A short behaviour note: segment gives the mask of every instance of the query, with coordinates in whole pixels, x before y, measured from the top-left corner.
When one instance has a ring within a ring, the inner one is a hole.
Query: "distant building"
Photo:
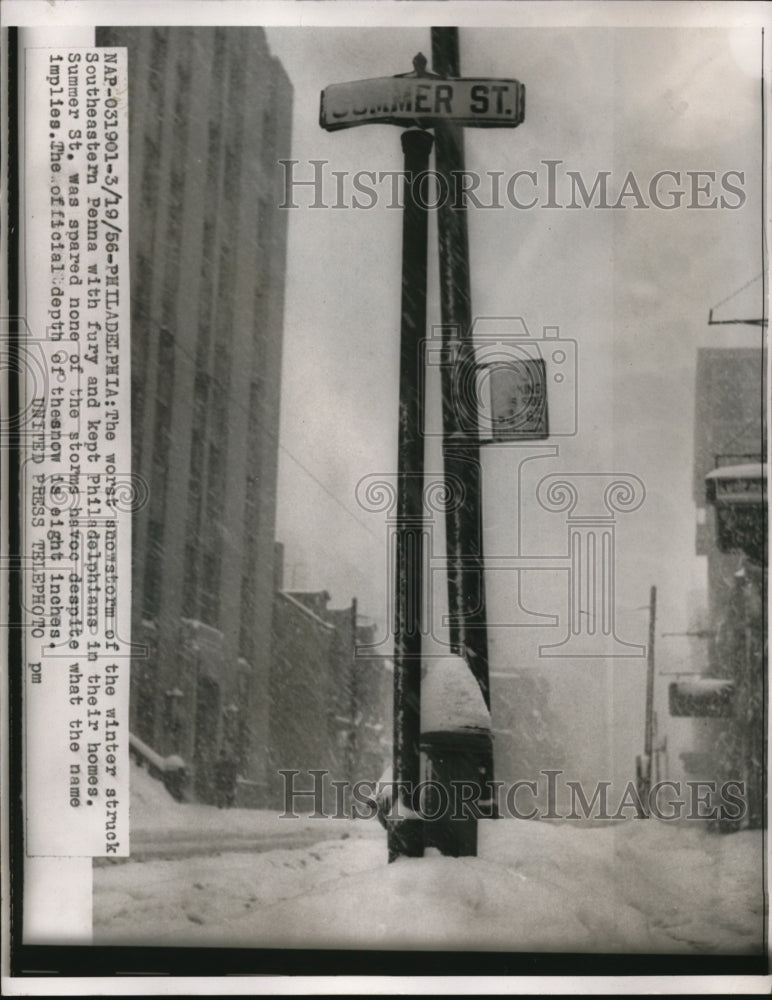
[[[330,781],[354,782],[358,780],[378,781],[391,750],[391,717],[392,675],[390,662],[380,657],[357,656],[357,645],[373,643],[375,627],[358,623],[356,601],[342,610],[328,608],[330,596],[326,591],[315,592],[278,590],[276,594],[273,624],[273,658],[269,694],[270,705],[269,753],[271,777],[270,798],[275,805],[282,806],[285,783],[281,770],[296,770],[300,772],[291,787],[311,788],[313,783],[307,772],[318,769],[328,772],[324,780],[325,804],[335,806],[335,792],[330,790]],[[310,798],[296,802],[298,811],[314,808]]]
[[[695,426],[693,496],[697,509],[696,554],[708,557],[708,609],[711,620],[715,621],[726,604],[734,573],[739,567],[739,555],[720,553],[716,543],[715,509],[706,503],[706,475],[718,465],[736,465],[744,462],[761,461],[766,452],[766,408],[763,384],[764,360],[761,348],[707,348],[698,350],[695,395]]]
[[[242,777],[242,804],[259,802],[266,785],[269,674],[274,585],[274,545],[280,384],[287,217],[279,208],[281,193],[276,161],[290,155],[292,88],[283,66],[272,56],[261,28],[122,27],[97,29],[97,45],[127,47],[129,71],[133,470],[149,484],[149,503],[134,519],[133,570],[133,642],[149,651],[132,662],[131,730],[160,755],[179,754],[190,768],[189,794],[206,801],[213,798],[213,763],[222,749],[237,756]]]
[[[695,388],[695,426],[693,480],[693,496],[698,507],[705,507],[705,477],[716,465],[717,455],[741,460],[746,457],[758,458],[766,448],[766,409],[763,385],[763,357],[761,348],[702,348],[697,350],[697,366]]]
[[[517,782],[532,781],[539,790],[532,795],[527,791],[517,798],[517,809],[527,812],[537,806],[546,810],[548,805],[543,769],[572,768],[568,777],[575,779],[586,777],[576,772],[576,760],[572,761],[567,750],[565,726],[560,711],[555,709],[553,688],[547,674],[537,670],[490,671],[492,730],[495,759],[495,779],[504,782],[505,789],[511,787]],[[504,796],[500,802],[504,807]]]
[[[678,753],[686,778],[741,782],[748,813],[745,817],[719,817],[719,823],[733,829],[742,823],[757,827],[762,821],[764,746],[764,694],[766,683],[765,607],[763,597],[766,590],[766,525],[764,515],[764,465],[766,450],[766,413],[764,383],[765,354],[761,349],[699,349],[697,360],[693,497],[697,507],[696,553],[707,558],[707,613],[698,632],[703,632],[702,676],[683,678],[670,684],[669,690],[670,730],[682,751]],[[726,532],[729,523],[737,530]]]

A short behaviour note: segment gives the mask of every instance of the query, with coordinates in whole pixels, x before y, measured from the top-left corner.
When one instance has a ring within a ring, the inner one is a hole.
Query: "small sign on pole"
[[[494,442],[546,439],[549,435],[547,400],[547,385],[545,363],[542,358],[518,358],[504,364],[492,365],[488,373],[490,397],[491,428],[483,428],[483,434],[488,430]]]

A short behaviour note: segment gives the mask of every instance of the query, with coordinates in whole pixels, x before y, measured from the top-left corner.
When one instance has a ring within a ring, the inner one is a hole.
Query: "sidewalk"
[[[161,783],[153,778],[143,768],[131,764],[130,860],[177,858],[228,852],[261,851],[307,847],[317,842],[352,838],[368,838],[385,839],[384,831],[377,821],[357,821],[311,817],[281,818],[281,810],[225,809],[194,803],[180,803],[172,798]]]

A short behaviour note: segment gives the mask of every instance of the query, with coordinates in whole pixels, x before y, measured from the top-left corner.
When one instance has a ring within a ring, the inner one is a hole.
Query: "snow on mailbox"
[[[492,815],[491,789],[485,784],[486,761],[491,755],[491,717],[478,684],[465,660],[460,657],[443,657],[428,661],[423,672],[421,691],[421,749],[426,755],[426,773],[427,793],[422,804],[425,815],[425,845],[438,848],[446,856],[474,856],[477,852],[477,819]]]
[[[449,733],[466,732],[491,733],[491,717],[478,684],[463,657],[441,657],[428,660],[424,667],[421,690],[421,730],[423,734],[438,732]]]

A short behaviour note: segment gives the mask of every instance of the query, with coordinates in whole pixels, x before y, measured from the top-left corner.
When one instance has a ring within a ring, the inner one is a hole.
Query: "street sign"
[[[320,124],[328,132],[367,123],[384,123],[407,127],[415,126],[428,128],[442,122],[475,127],[515,127],[524,121],[525,86],[514,79],[447,78],[424,76],[396,76],[329,85],[321,93]]]

